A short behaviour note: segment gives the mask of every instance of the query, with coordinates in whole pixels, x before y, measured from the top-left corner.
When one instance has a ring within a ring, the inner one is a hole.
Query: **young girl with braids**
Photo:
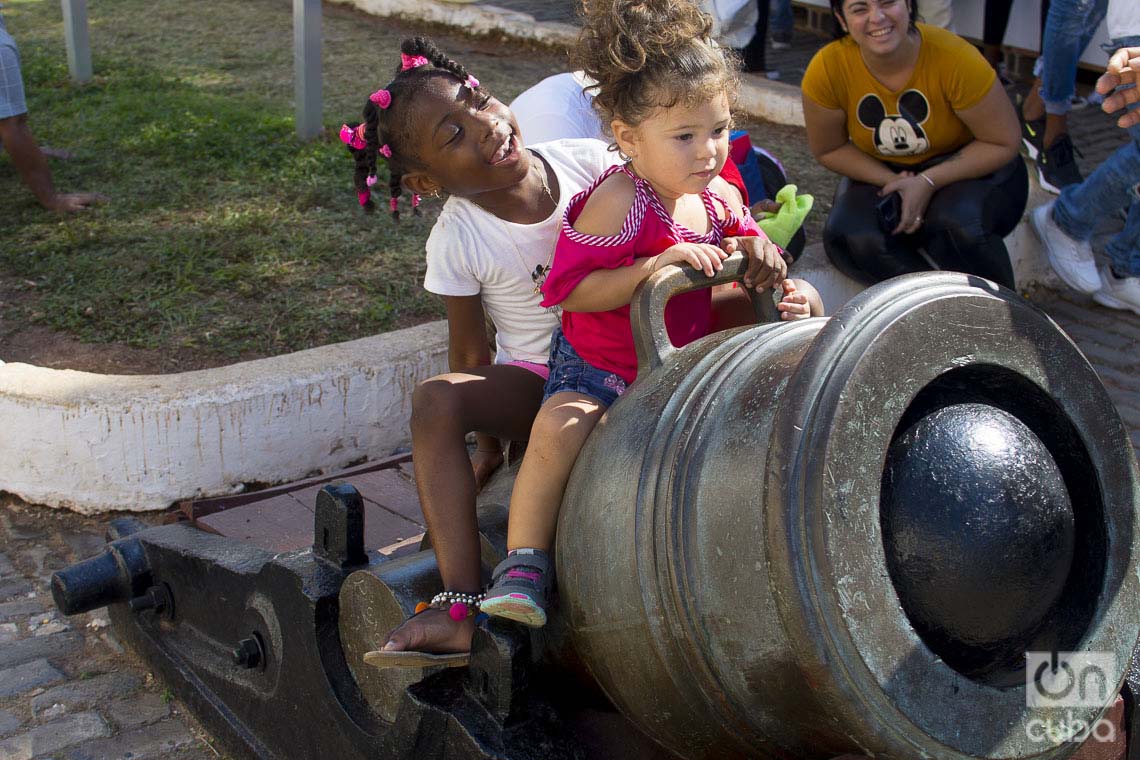
[[[565,204],[618,159],[600,140],[565,140],[525,149],[512,111],[485,91],[463,66],[447,58],[432,42],[419,37],[403,42],[401,64],[392,81],[368,97],[362,124],[343,127],[342,137],[356,158],[355,184],[362,206],[371,207],[379,157],[385,159],[389,173],[388,204],[396,214],[403,191],[411,191],[413,208],[421,195],[449,194],[427,242],[426,289],[444,297],[449,328],[449,373],[422,382],[414,392],[411,426],[417,487],[445,589],[430,605],[390,633],[383,650],[369,655],[369,662],[381,666],[463,665],[467,660],[474,623],[472,616],[482,584],[475,504],[477,488],[503,460],[501,440],[525,440],[541,402],[551,335],[559,321],[555,311],[541,307],[538,286],[550,264]],[[494,364],[487,345],[484,315],[489,315],[497,329]],[[477,432],[477,453],[469,459],[464,436]]]
[[[481,611],[536,627],[544,625],[551,578],[550,551],[563,492],[578,452],[600,417],[636,377],[636,360],[628,307],[635,288],[660,267],[670,264],[693,266],[711,277],[730,253],[742,249],[751,259],[743,283],[758,290],[779,284],[784,296],[778,307],[785,320],[823,314],[818,294],[807,283],[783,279],[786,271],[778,249],[763,236],[732,187],[718,175],[729,153],[730,108],[737,83],[734,68],[710,38],[711,20],[690,0],[590,0],[572,63],[597,83],[594,105],[628,162],[606,170],[588,189],[569,202],[550,272],[543,286],[543,306],[562,305],[564,317],[552,345],[550,375],[510,502],[507,557],[496,569]],[[711,292],[706,288],[675,296],[664,311],[670,340],[678,347],[710,333],[714,320]]]

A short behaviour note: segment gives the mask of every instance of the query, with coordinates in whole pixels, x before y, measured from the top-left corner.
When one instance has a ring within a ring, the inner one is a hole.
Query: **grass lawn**
[[[41,144],[74,152],[72,160],[50,162],[61,191],[97,190],[112,197],[109,205],[64,220],[38,207],[4,153],[0,153],[0,324],[91,343],[161,351],[164,371],[210,366],[370,335],[442,316],[441,302],[422,290],[423,244],[441,202],[426,199],[422,218],[406,214],[397,226],[386,213],[362,214],[351,186],[351,159],[335,135],[340,124],[357,116],[367,94],[388,80],[398,60],[399,40],[417,31],[340,6],[324,6],[324,121],[328,136],[307,144],[293,137],[292,4],[286,0],[214,0],[206,4],[165,0],[121,0],[89,6],[95,80],[77,87],[68,78],[60,5],[57,0],[3,0],[7,26],[20,48],[32,130]],[[498,40],[476,40],[436,32],[436,40],[505,100],[565,65],[558,54]],[[4,348],[5,331],[0,328],[0,360],[13,361]]]

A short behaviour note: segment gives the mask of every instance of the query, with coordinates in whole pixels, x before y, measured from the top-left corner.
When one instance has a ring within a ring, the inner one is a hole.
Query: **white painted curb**
[[[5,424],[0,440],[0,488],[33,503],[90,513],[107,510],[160,510],[179,499],[228,493],[248,482],[281,482],[343,467],[356,460],[386,456],[396,447],[407,444],[412,391],[418,382],[446,370],[446,322],[436,322],[382,335],[214,369],[167,375],[123,376],[48,369],[17,363],[0,364],[0,418]]]

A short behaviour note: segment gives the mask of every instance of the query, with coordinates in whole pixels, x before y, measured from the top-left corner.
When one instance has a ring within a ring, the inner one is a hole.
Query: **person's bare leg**
[[[1055,114],[1046,114],[1046,124],[1043,138],[1043,145],[1047,148],[1051,146],[1056,140],[1067,133],[1067,114],[1053,115]]]
[[[1045,118],[1046,122],[1043,138],[1043,146],[1050,147],[1058,138],[1067,133],[1067,114],[1047,114],[1044,101],[1039,94],[1042,82],[1039,77],[1034,83],[1022,104],[1022,117],[1029,121]]]
[[[412,421],[413,463],[418,492],[445,590],[475,594],[481,590],[480,551],[475,506],[475,480],[464,437],[473,429],[506,439],[525,440],[539,407],[544,383],[538,375],[518,367],[497,365],[439,376],[420,384],[414,393]],[[443,610],[428,610],[408,620],[391,632],[384,650],[410,650],[434,652],[460,652],[469,650],[474,626],[472,618],[457,623]]]
[[[533,548],[549,552],[553,545],[558,513],[566,485],[579,452],[605,410],[600,402],[588,396],[571,392],[562,392],[549,397],[535,420],[526,454],[517,476],[511,498],[507,545],[508,549]]]
[[[1033,121],[1043,118],[1046,114],[1044,100],[1041,98],[1040,91],[1042,84],[1042,79],[1036,78],[1022,104],[1022,115],[1025,120]]]

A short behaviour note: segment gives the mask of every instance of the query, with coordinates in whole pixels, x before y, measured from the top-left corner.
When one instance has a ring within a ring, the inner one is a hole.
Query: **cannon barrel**
[[[1067,756],[1073,745],[1042,740],[1032,722],[1051,717],[1037,680],[1025,678],[1027,655],[1076,651],[1107,658],[1104,693],[1072,709],[1072,718],[1092,725],[1120,689],[1140,627],[1137,566],[1138,471],[1125,429],[1092,368],[1049,318],[1014,294],[981,279],[946,272],[907,276],[868,289],[831,318],[718,333],[678,350],[669,344],[661,317],[668,296],[699,285],[693,274],[672,267],[654,275],[635,296],[633,314],[640,378],[601,420],[574,468],[561,511],[556,552],[561,611],[575,649],[612,702],[647,734],[682,757],[830,757],[851,752],[885,758],[1039,758]]]

